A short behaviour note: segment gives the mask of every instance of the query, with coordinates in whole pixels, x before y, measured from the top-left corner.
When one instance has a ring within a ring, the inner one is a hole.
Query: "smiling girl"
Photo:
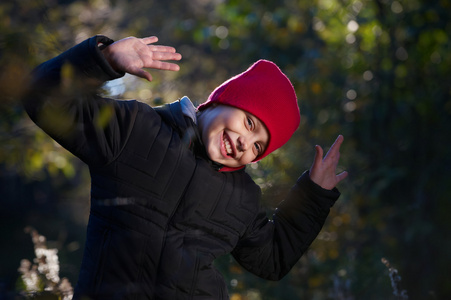
[[[59,143],[87,164],[91,175],[91,206],[84,255],[74,298],[105,299],[228,299],[227,285],[212,263],[216,258],[230,253],[245,269],[262,278],[276,281],[285,276],[318,235],[331,207],[340,195],[335,186],[347,176],[346,172],[336,174],[340,146],[344,139],[340,135],[323,160],[323,148],[316,146],[316,156],[310,170],[303,173],[269,220],[261,203],[261,190],[245,171],[245,165],[260,160],[287,142],[299,125],[300,116],[294,89],[289,80],[274,63],[261,59],[244,72],[226,81],[213,91],[206,102],[196,108],[187,97],[167,105],[154,108],[138,101],[121,101],[100,97],[96,91],[106,81],[118,78],[128,73],[150,80],[151,76],[144,68],[178,71],[180,67],[166,60],[180,60],[181,56],[171,47],[154,45],[157,37],[128,38],[115,42],[105,36],[95,36],[37,67],[23,104],[32,120]],[[104,114],[109,111],[110,118],[100,126],[98,121]],[[67,78],[68,68],[75,77]]]

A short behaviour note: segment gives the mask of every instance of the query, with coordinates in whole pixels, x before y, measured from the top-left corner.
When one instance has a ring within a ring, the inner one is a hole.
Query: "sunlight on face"
[[[263,153],[269,141],[269,134],[265,125],[255,116],[243,110],[231,106],[223,105],[216,105],[208,108],[202,111],[198,118],[200,133],[208,154],[209,158],[216,162],[229,167],[239,167],[250,163]]]

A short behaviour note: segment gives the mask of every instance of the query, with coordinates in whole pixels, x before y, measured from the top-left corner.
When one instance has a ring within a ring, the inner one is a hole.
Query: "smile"
[[[223,141],[227,156],[233,156],[233,150],[231,142],[229,139],[228,134],[227,136],[224,132],[223,137]]]

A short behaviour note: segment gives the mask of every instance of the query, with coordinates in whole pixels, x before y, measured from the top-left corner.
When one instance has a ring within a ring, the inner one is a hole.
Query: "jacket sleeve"
[[[338,198],[340,194],[336,187],[332,190],[325,190],[311,181],[307,171],[299,179],[286,198],[275,211],[272,220],[268,219],[264,210],[260,211],[246,233],[240,240],[232,253],[234,257],[244,268],[260,277],[271,280],[279,280],[286,275],[318,235],[332,206]]]
[[[56,141],[68,150],[88,164],[106,164],[117,156],[126,142],[134,122],[139,104],[135,101],[117,101],[100,97],[97,93],[102,84],[106,81],[118,78],[124,75],[115,71],[106,60],[98,46],[104,47],[114,42],[103,36],[95,36],[77,45],[54,58],[40,65],[33,71],[29,86],[23,100],[24,107],[32,120]]]

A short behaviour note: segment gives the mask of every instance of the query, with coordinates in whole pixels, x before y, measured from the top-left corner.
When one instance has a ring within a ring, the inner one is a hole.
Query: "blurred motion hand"
[[[180,67],[176,64],[163,61],[172,60],[177,61],[181,59],[181,55],[176,52],[175,48],[168,46],[152,45],[159,40],[156,36],[142,38],[130,37],[118,41],[104,48],[102,52],[109,63],[117,71],[124,72],[152,81],[152,77],[150,73],[142,69],[147,68],[165,70],[178,71]]]
[[[328,190],[332,189],[341,181],[347,177],[348,173],[345,171],[337,175],[336,171],[340,156],[339,150],[342,143],[344,139],[342,135],[339,135],[334,143],[329,150],[323,160],[323,149],[318,145],[315,146],[316,153],[315,156],[314,161],[310,169],[310,176],[311,180],[323,188]]]

